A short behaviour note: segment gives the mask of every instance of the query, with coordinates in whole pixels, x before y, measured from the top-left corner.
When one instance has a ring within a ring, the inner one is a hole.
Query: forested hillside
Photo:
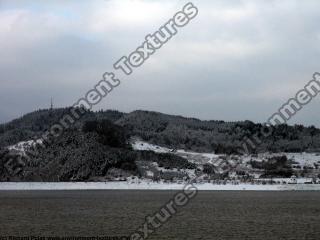
[[[137,161],[156,162],[169,168],[180,167],[195,168],[187,160],[181,157],[169,154],[161,154],[145,151],[133,151],[129,142],[130,137],[123,127],[116,125],[107,120],[92,120],[84,123],[81,129],[71,129],[66,131],[51,144],[45,147],[37,146],[37,154],[32,155],[28,154],[28,157],[7,149],[0,150],[0,181],[82,181],[105,180],[109,177],[113,179],[117,175],[122,176],[137,176],[140,174],[136,166]]]
[[[74,128],[79,129],[87,121],[106,119],[122,127],[133,136],[139,136],[144,140],[156,144],[176,148],[186,149],[205,152],[228,153],[238,153],[246,137],[258,136],[262,141],[256,145],[256,149],[251,148],[247,149],[252,152],[267,152],[265,151],[277,152],[282,151],[287,152],[316,151],[320,151],[320,130],[314,127],[305,127],[301,125],[287,126],[289,125],[279,125],[272,128],[272,133],[269,137],[264,138],[260,131],[264,128],[262,124],[256,124],[250,121],[235,122],[213,121],[202,121],[198,119],[182,117],[147,111],[136,111],[129,113],[123,113],[112,110],[107,111],[89,112],[74,125]],[[42,110],[36,111],[6,124],[0,124],[0,147],[4,147],[22,141],[40,137],[42,133],[55,123],[57,123],[62,116],[69,111],[69,107],[64,109]]]
[[[280,125],[271,127],[271,135],[266,138],[260,133],[265,127],[261,124],[256,124],[250,121],[235,122],[213,121],[203,121],[192,118],[186,118],[179,116],[173,116],[155,112],[141,111],[135,111],[120,118],[116,123],[123,126],[134,134],[142,137],[145,141],[170,147],[186,149],[205,152],[228,153],[238,153],[242,147],[245,137],[252,138],[252,136],[258,136],[262,143],[256,144],[256,149],[248,147],[250,152],[264,152],[268,151],[275,152],[281,152],[320,151],[320,130],[314,127],[305,127],[301,125],[290,126],[286,125]]]
[[[0,181],[85,181],[113,179],[117,176],[123,177],[128,176],[138,176],[146,171],[142,169],[146,166],[153,168],[155,163],[159,168],[170,169],[197,169],[196,165],[185,158],[171,152],[163,153],[158,153],[150,151],[133,151],[130,142],[133,138],[140,138],[146,142],[173,149],[183,149],[198,152],[210,152],[230,154],[238,154],[244,138],[256,135],[261,138],[261,144],[257,144],[257,149],[249,148],[251,153],[268,151],[279,152],[320,151],[320,130],[313,127],[279,125],[272,128],[272,134],[265,139],[260,135],[263,125],[253,123],[249,121],[240,122],[204,121],[197,119],[146,111],[136,111],[129,113],[123,113],[113,110],[94,112],[88,112],[75,124],[52,142],[45,147],[41,144],[33,147],[37,149],[36,154],[31,155],[27,158],[9,147],[21,141],[39,139],[42,133],[58,122],[62,116],[70,110],[69,108],[61,109],[41,110],[31,113],[5,124],[0,125]],[[211,171],[211,168],[204,168],[203,171]]]
[[[10,122],[4,124],[0,124],[0,147],[2,147],[14,144],[20,141],[24,141],[29,140],[33,138],[39,138],[43,132],[49,129],[53,125],[58,122],[64,115],[69,113],[70,108],[62,108],[58,109],[51,109],[39,110],[25,115],[20,118],[14,120]],[[92,120],[106,119],[113,122],[117,120],[125,114],[117,111],[108,110],[110,111],[87,112],[81,119],[81,120],[75,123],[74,128],[81,128],[84,122]]]

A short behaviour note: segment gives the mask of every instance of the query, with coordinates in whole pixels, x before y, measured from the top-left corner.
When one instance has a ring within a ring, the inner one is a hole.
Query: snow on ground
[[[213,153],[201,153],[189,151],[182,150],[178,150],[173,153],[188,160],[189,162],[194,163],[199,165],[207,164],[219,165],[219,161],[221,161],[220,157],[225,155],[217,155]]]
[[[40,182],[0,182],[0,190],[183,190],[185,185],[186,184],[180,183],[160,183],[143,180],[137,182],[58,182],[54,183]],[[222,185],[216,185],[209,183],[205,183],[201,184],[193,184],[199,191],[207,190],[205,191],[243,191],[241,190],[250,191],[292,191],[296,190],[301,191],[305,191],[320,190],[320,184],[297,184],[275,185],[260,185],[244,184],[234,185],[230,184]]]
[[[132,142],[132,146],[134,150],[142,150],[153,151],[159,153],[171,153],[182,157],[193,163],[199,163],[197,164],[211,163],[213,164],[219,157],[220,156],[213,153],[200,153],[189,151],[181,150],[183,149],[176,150],[152,144],[149,143],[144,141],[139,140],[135,140]]]
[[[269,157],[277,156],[281,156],[285,155],[288,159],[288,160],[292,160],[296,162],[301,166],[314,166],[314,163],[320,163],[320,155],[317,153],[308,153],[304,152],[300,153],[286,153],[280,152],[282,153],[261,153],[257,155],[249,155],[243,156],[243,161],[246,162],[250,162],[251,160],[258,161],[267,161]]]
[[[136,140],[131,144],[135,150],[147,150],[154,151],[160,153],[171,153],[187,159],[189,162],[197,164],[198,168],[201,169],[204,164],[211,164],[215,166],[217,173],[225,173],[228,167],[230,171],[238,170],[239,171],[244,171],[249,173],[256,178],[259,178],[263,172],[263,171],[257,169],[253,169],[249,161],[255,161],[259,162],[266,161],[272,157],[277,156],[281,156],[285,155],[288,159],[292,161],[292,168],[299,169],[303,170],[306,166],[309,169],[313,169],[317,168],[317,165],[320,166],[320,155],[315,153],[264,153],[248,155],[241,156],[239,155],[229,155],[229,156],[222,154],[218,155],[213,153],[202,153],[187,151],[181,149],[175,150],[159,146],[145,142],[141,140]],[[161,169],[159,170],[166,171]]]
[[[141,150],[149,151],[153,151],[159,153],[168,153],[174,151],[171,149],[167,148],[145,142],[143,141],[137,140],[132,143],[132,146],[134,150],[138,150],[143,151]]]
[[[319,154],[312,153],[308,153],[302,152],[304,153],[285,153],[285,154],[289,160],[290,159],[298,163],[298,165],[302,166],[302,167],[306,166],[307,167],[314,167],[314,164],[320,164],[320,158]]]
[[[291,178],[272,178],[272,181],[277,182],[284,183],[289,184],[287,183],[292,183],[296,181],[297,184],[299,184],[312,183],[313,179],[311,178],[305,178],[301,177],[299,178],[295,178],[295,180],[294,180]],[[259,178],[259,181],[270,181],[270,178]]]
[[[217,155],[213,153],[201,153],[189,151],[181,150],[177,150],[176,152],[179,156],[179,154],[189,156],[196,156],[208,159],[208,162],[215,160],[219,158],[219,155]]]
[[[8,147],[8,150],[12,151],[16,151],[24,155],[26,155],[26,151],[37,144],[42,144],[42,140],[40,138],[39,140],[35,140],[23,141],[19,142],[16,144]]]
[[[154,177],[154,173],[151,171],[146,171],[146,175],[149,177]]]
[[[286,155],[288,159],[292,160],[297,163],[292,165],[297,165],[311,167],[320,162],[320,155],[311,153],[265,153],[257,155],[235,156],[218,155],[213,153],[200,153],[182,150],[176,150],[151,144],[140,140],[135,140],[132,144],[133,150],[147,150],[159,153],[171,153],[185,158],[189,161],[195,163],[199,166],[208,163],[218,166],[223,162],[231,164],[236,162],[240,163],[243,169],[250,171],[258,178],[259,174],[249,164],[250,160],[261,161],[266,160],[273,156]],[[0,190],[76,190],[80,189],[87,190],[94,189],[117,190],[182,190],[185,183],[180,181],[172,183],[164,182],[154,182],[149,179],[141,179],[135,178],[127,181],[101,182],[57,182],[53,183],[37,182],[0,182]],[[305,190],[320,190],[320,184],[303,184],[311,179],[301,178],[297,178],[297,184],[277,184],[269,185],[245,183],[234,184],[230,183],[224,184],[202,183],[196,183],[195,186],[200,190],[244,190],[267,191]],[[26,150],[37,143],[41,144],[40,140],[31,140],[18,143],[9,147],[9,150],[17,151],[24,154]],[[187,174],[191,178],[195,177],[195,170],[181,169],[179,171]],[[178,169],[168,169],[160,168],[157,163],[152,163],[153,167],[164,172],[170,171],[177,172]],[[272,180],[282,183],[290,183],[290,179],[275,178]],[[155,174],[149,168],[146,171],[147,176],[151,177]],[[265,179],[266,181],[271,179]]]

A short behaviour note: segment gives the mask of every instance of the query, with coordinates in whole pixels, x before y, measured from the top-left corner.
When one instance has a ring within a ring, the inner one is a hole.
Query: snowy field
[[[205,153],[200,153],[178,149],[172,149],[152,144],[136,139],[132,143],[133,150],[147,150],[159,153],[171,153],[177,155],[186,159],[190,162],[195,163],[200,170],[204,164],[212,164],[218,173],[229,171],[229,177],[237,177],[235,170],[242,170],[247,172],[253,176],[259,181],[268,181],[271,179],[264,179],[260,178],[261,172],[251,167],[249,162],[253,160],[258,162],[267,161],[270,157],[286,155],[291,162],[293,168],[297,169],[310,168],[316,172],[317,177],[319,173],[318,167],[320,164],[320,154],[314,153],[265,153],[254,155],[239,156],[235,155],[227,156],[223,154]],[[118,181],[110,182],[68,182],[46,183],[41,182],[0,183],[0,190],[88,190],[92,189],[111,190],[182,190],[185,184],[180,180],[174,183],[162,182],[151,182],[154,173],[150,170],[155,169],[162,172],[175,172],[188,175],[191,179],[195,178],[195,169],[167,169],[160,167],[154,161],[152,168],[146,170],[146,177],[150,179],[140,179],[130,180],[122,182]],[[230,183],[225,184],[201,183],[194,184],[200,190],[245,190],[268,191],[312,190],[320,190],[320,184],[304,184],[312,181],[312,178],[304,178],[300,177],[295,181],[299,184],[279,184],[282,183],[291,183],[291,178],[272,178],[278,184],[268,185],[245,183],[234,184]],[[15,145],[8,147],[11,150],[19,152],[24,155],[26,150],[37,143],[42,143],[38,140],[36,141],[32,141],[21,142]],[[222,169],[227,165],[220,165],[227,162],[230,169]]]
[[[124,182],[59,182],[54,183],[40,182],[0,182],[0,191],[3,190],[183,190],[185,185],[176,183],[167,183],[145,182],[136,183]],[[313,191],[320,190],[320,184],[300,184],[272,185],[260,185],[244,184],[234,185],[230,184],[224,185],[216,185],[209,183],[205,183],[201,184],[193,184],[198,190],[221,191],[272,191]]]

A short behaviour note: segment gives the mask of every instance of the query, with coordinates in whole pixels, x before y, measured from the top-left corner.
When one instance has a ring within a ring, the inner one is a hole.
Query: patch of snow
[[[306,178],[298,177],[300,178],[296,178],[296,184],[301,184],[310,183],[314,180],[311,178]],[[273,181],[283,183],[290,184],[288,183],[293,183],[292,178],[272,178]],[[270,178],[260,178],[259,181],[270,181]]]
[[[315,164],[319,163],[320,159],[320,155],[319,157],[317,154],[312,153],[308,153],[302,152],[304,153],[285,153],[285,154],[289,160],[290,159],[296,162],[302,167],[314,167],[314,163]]]
[[[43,143],[42,139],[40,139],[36,140],[22,141],[14,145],[9,146],[8,149],[8,150],[12,151],[16,151],[21,154],[24,155],[26,155],[26,151],[37,144],[41,144]]]
[[[132,146],[134,150],[147,151],[153,151],[159,153],[168,153],[174,151],[171,149],[167,148],[145,142],[143,141],[137,140],[132,143]]]
[[[181,150],[182,149],[178,150],[177,150],[175,154],[185,158],[194,163],[203,163],[201,164],[208,163],[213,164],[213,162],[217,160],[221,155],[219,155],[212,153],[201,153],[189,151]]]
[[[149,177],[154,177],[154,173],[151,171],[146,171],[146,175]]]

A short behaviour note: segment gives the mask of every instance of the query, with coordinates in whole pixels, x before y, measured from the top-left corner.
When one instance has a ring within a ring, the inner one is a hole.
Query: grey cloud
[[[317,25],[320,19],[318,12],[320,1],[277,0],[271,1],[195,1],[194,3],[199,9],[199,16],[184,28],[180,29],[178,34],[129,77],[124,77],[121,85],[96,108],[114,108],[124,111],[131,111],[137,109],[147,109],[208,119],[265,121],[274,111],[291,97],[311,79],[313,72],[319,71],[320,41],[320,31]],[[98,82],[105,71],[110,71],[113,63],[124,54],[128,54],[139,46],[144,40],[144,36],[154,31],[184,5],[184,1],[140,1],[143,7],[154,4],[145,20],[139,14],[123,15],[121,10],[126,4],[115,5],[114,1],[93,1],[87,2],[71,1],[66,4],[59,0],[40,3],[15,1],[2,1],[2,11],[0,8],[0,18],[6,14],[6,19],[12,28],[9,35],[7,25],[0,24],[0,44],[0,51],[4,56],[0,61],[1,96],[0,121],[4,121],[41,107],[47,107],[51,95],[55,98],[56,106],[68,106]],[[315,100],[311,105],[295,116],[291,123],[313,124],[320,126],[317,120],[319,113],[316,109],[319,101]],[[10,22],[10,15],[16,11],[27,11],[25,22]],[[41,15],[42,24],[38,24],[35,19]],[[117,7],[114,13],[109,7]],[[155,11],[159,6],[159,17]],[[30,38],[25,34],[36,34]],[[123,9],[123,13],[128,13],[128,9]],[[15,24],[19,24],[19,28],[14,28]],[[148,14],[141,9],[141,14]]]

